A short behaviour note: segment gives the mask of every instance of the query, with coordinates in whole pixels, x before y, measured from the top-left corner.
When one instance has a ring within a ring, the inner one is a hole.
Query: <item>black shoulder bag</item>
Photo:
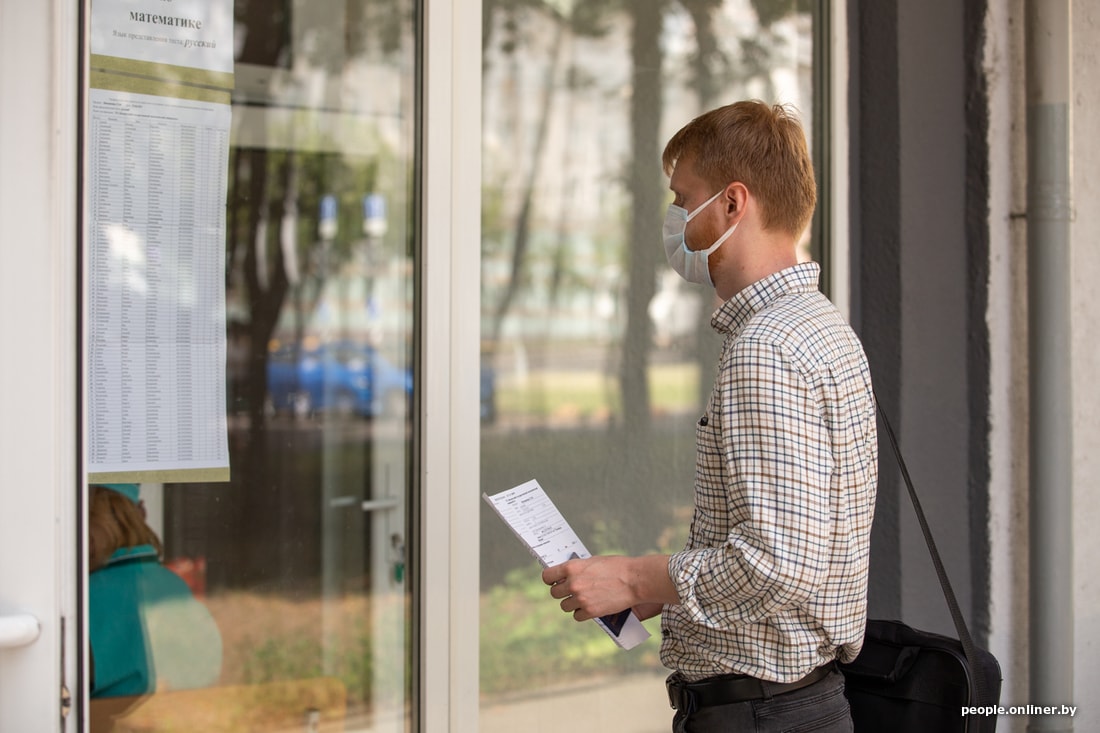
[[[856,733],[887,731],[891,733],[994,733],[1002,679],[999,663],[990,652],[974,644],[951,586],[892,429],[882,409],[877,406],[923,533],[959,638],[955,639],[911,628],[900,621],[868,620],[862,650],[854,661],[839,666],[845,677],[845,686]]]

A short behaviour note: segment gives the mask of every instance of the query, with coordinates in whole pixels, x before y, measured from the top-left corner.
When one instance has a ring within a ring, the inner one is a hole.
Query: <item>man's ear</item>
[[[725,200],[726,214],[731,217],[740,215],[745,209],[749,193],[747,188],[743,183],[735,181],[729,184],[725,190]]]

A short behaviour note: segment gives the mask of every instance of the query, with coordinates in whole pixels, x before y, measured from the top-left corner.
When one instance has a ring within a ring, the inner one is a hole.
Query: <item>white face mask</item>
[[[729,238],[737,227],[736,222],[715,242],[708,248],[701,250],[692,250],[687,247],[685,239],[686,224],[723,193],[724,188],[689,214],[684,208],[674,204],[669,205],[663,228],[664,245],[667,259],[671,267],[687,281],[699,284],[713,286],[708,264],[710,254],[717,250],[721,244]]]

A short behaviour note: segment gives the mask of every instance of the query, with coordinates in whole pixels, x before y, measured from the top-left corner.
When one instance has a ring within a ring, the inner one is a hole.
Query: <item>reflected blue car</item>
[[[396,366],[368,344],[344,341],[318,344],[280,344],[269,352],[267,367],[268,391],[275,412],[290,412],[301,417],[327,411],[370,417],[384,416],[402,416],[407,414],[413,382],[412,370]]]

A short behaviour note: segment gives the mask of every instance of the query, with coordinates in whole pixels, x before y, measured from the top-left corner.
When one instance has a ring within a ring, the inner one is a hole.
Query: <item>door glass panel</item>
[[[109,491],[148,533],[110,546],[153,545],[153,572],[165,583],[183,582],[190,621],[155,622],[147,589],[104,595],[106,584],[91,582],[88,625],[92,658],[92,730],[313,731],[403,731],[409,729],[413,672],[409,563],[412,466],[416,252],[418,3],[414,0],[226,0],[233,13],[233,81],[224,188],[225,385],[229,481],[154,480],[138,475],[115,478],[138,486]],[[100,690],[112,668],[134,664],[152,672],[153,683]],[[118,646],[146,656],[139,661],[111,658],[103,635],[127,636]],[[187,630],[167,652],[157,640],[166,622]],[[110,524],[89,497],[90,525]],[[137,607],[122,625],[113,610],[122,603]],[[202,667],[201,674],[174,677],[174,666]],[[151,207],[177,207],[177,201],[149,197]],[[133,246],[146,254],[150,243],[137,236]],[[125,154],[127,138],[108,154]],[[180,348],[202,347],[181,337]],[[92,579],[108,570],[93,564]],[[94,401],[95,384],[85,386]]]
[[[713,291],[687,284],[668,268],[661,243],[662,220],[671,196],[660,162],[664,142],[702,111],[744,98],[787,102],[797,107],[811,142],[820,100],[814,72],[819,3],[758,0],[704,0],[676,3],[525,3],[497,0],[484,6],[482,324],[483,420],[481,434],[481,488],[491,494],[537,478],[592,553],[667,553],[682,549],[692,512],[695,424],[712,384],[720,343],[708,322],[716,303]],[[499,519],[487,507],[482,511],[481,731],[519,730],[569,711],[570,731],[667,731],[671,718],[659,663],[659,619],[644,622],[653,636],[634,650],[622,651],[593,623],[578,624],[561,611],[540,581],[540,569]],[[820,259],[822,245],[815,226],[805,237],[803,257]]]

